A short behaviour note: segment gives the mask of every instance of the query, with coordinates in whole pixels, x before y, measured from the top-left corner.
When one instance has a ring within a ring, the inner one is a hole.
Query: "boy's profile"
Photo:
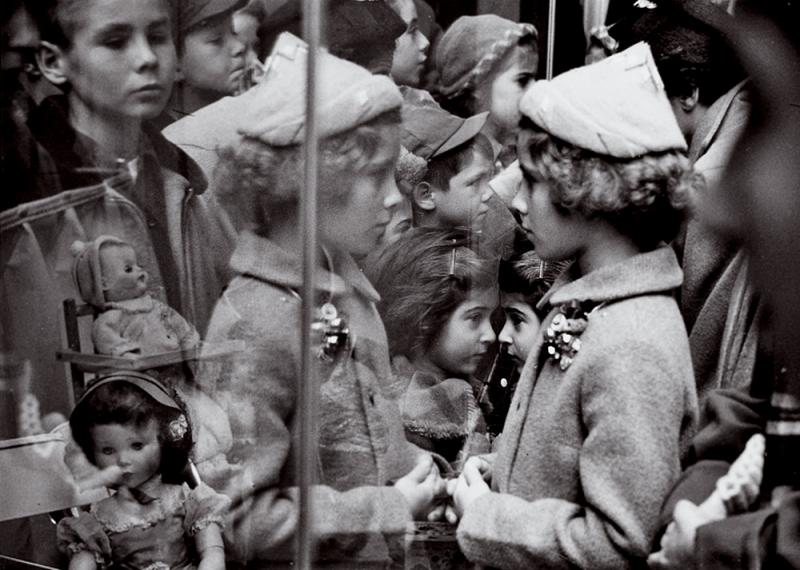
[[[403,112],[403,144],[411,152],[427,160],[427,172],[421,182],[417,183],[411,191],[414,226],[477,228],[488,210],[487,200],[491,192],[487,184],[494,172],[492,149],[490,142],[481,132],[487,118],[486,113],[464,119],[444,111],[427,92],[405,88]]]

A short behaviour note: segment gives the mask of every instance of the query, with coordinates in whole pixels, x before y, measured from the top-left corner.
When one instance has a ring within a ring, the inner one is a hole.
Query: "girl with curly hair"
[[[523,369],[494,458],[470,458],[457,482],[450,485],[456,509],[462,516],[458,530],[459,544],[470,560],[504,568],[625,569],[643,566],[656,531],[659,508],[679,474],[681,461],[696,423],[696,397],[686,331],[673,294],[683,278],[673,250],[662,244],[676,235],[692,192],[701,188],[701,180],[691,169],[685,154],[686,145],[675,120],[647,45],[641,44],[603,61],[533,85],[523,96],[520,109],[527,119],[518,142],[528,204],[527,227],[538,255],[548,261],[575,259],[541,302],[551,307]]]
[[[319,56],[319,184],[317,279],[313,302],[318,314],[311,329],[315,355],[309,379],[301,373],[301,318],[303,275],[302,230],[297,221],[306,165],[302,144],[306,135],[304,79],[309,47],[288,33],[278,38],[263,82],[235,99],[237,135],[227,143],[219,165],[220,199],[246,225],[230,263],[237,274],[216,305],[206,337],[209,341],[240,341],[245,350],[204,369],[198,382],[212,391],[230,417],[234,442],[228,458],[240,471],[222,489],[233,498],[231,547],[240,560],[272,567],[292,566],[301,510],[300,489],[296,466],[300,460],[299,415],[312,411],[298,409],[301,383],[313,380],[319,384],[317,468],[313,487],[314,516],[309,529],[319,545],[318,559],[357,565],[355,561],[387,562],[401,552],[406,526],[414,517],[425,518],[433,508],[434,497],[444,494],[443,483],[431,456],[405,441],[389,359],[385,329],[375,309],[377,294],[353,260],[375,249],[401,196],[395,184],[395,167],[400,149],[399,134],[401,95],[391,80],[321,51]]]
[[[465,455],[488,449],[485,421],[476,401],[471,380],[495,339],[489,316],[498,303],[495,264],[481,258],[467,246],[468,240],[462,232],[438,228],[415,228],[387,247],[375,258],[369,260],[368,274],[382,297],[378,307],[386,326],[394,370],[405,387],[401,402],[401,411],[407,438],[421,447],[442,455],[457,471]]]

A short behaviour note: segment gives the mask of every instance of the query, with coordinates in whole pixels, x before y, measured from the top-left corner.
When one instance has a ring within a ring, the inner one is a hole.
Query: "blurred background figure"
[[[390,75],[396,84],[418,87],[424,78],[430,43],[420,29],[417,6],[414,0],[387,0],[387,2],[403,20],[406,26],[404,33],[396,39]]]
[[[201,2],[190,0],[179,0],[173,3],[173,25],[175,32],[175,45],[178,56],[177,74],[171,102],[171,110],[178,118],[204,107],[225,96],[237,94],[248,86],[245,67],[246,47],[234,31],[234,12],[243,5],[243,0],[216,0]]]
[[[38,29],[24,0],[11,0],[3,3],[0,9],[0,87],[0,174],[5,184],[0,196],[0,210],[5,210],[24,202],[45,197],[60,191],[60,186],[52,183],[55,178],[52,174],[55,168],[46,152],[33,138],[26,124],[30,110],[48,95],[58,92],[49,82],[43,81],[36,65],[35,56],[40,37]]]

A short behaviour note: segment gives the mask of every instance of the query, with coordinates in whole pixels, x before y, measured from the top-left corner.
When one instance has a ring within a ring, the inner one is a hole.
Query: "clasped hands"
[[[403,494],[415,520],[446,521],[452,524],[456,524],[468,506],[477,498],[491,491],[489,484],[491,480],[493,456],[473,456],[466,461],[461,473],[457,478],[449,479],[442,478],[438,468],[430,455],[422,457],[408,474],[397,481],[394,486]]]

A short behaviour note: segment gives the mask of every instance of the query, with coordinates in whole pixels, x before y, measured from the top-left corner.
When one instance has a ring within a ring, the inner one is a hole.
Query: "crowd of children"
[[[756,386],[755,372],[787,376],[781,355],[740,315],[759,305],[746,278],[744,253],[730,244],[715,258],[712,238],[691,214],[706,193],[718,191],[713,152],[731,152],[727,142],[709,138],[723,126],[737,133],[744,120],[723,118],[743,93],[732,70],[722,91],[685,74],[681,40],[690,37],[688,66],[700,64],[728,15],[717,7],[656,9],[631,26],[622,44],[553,79],[540,79],[537,30],[496,15],[462,16],[442,32],[424,0],[335,0],[326,7],[328,49],[314,52],[295,35],[300,3],[253,0],[45,0],[15,3],[4,28],[24,16],[37,35],[35,65],[54,91],[45,98],[17,80],[18,98],[4,96],[3,161],[20,185],[4,207],[113,179],[107,193],[137,211],[146,224],[146,243],[129,243],[110,228],[71,247],[76,294],[95,309],[93,344],[96,353],[129,358],[197,349],[200,361],[144,371],[105,371],[89,384],[70,414],[71,436],[110,492],[110,497],[59,520],[57,544],[69,569],[292,567],[299,531],[311,533],[320,565],[403,567],[409,525],[425,521],[448,526],[468,563],[501,568],[645,568],[689,568],[700,555],[699,512],[680,505],[683,466],[702,457],[697,428],[715,429],[716,388]],[[724,508],[703,524],[771,507],[771,523],[797,531],[798,480],[766,473],[780,493],[761,487],[764,452],[752,446],[726,482]],[[317,249],[308,261],[300,218],[307,171],[306,68],[316,58]],[[309,488],[302,488],[302,395],[312,385],[318,433]],[[742,559],[758,556],[796,568],[797,551],[764,531],[742,547]],[[788,397],[775,405],[796,435],[800,404]],[[6,130],[34,154],[18,165],[6,143]],[[722,475],[744,446],[731,443],[712,473]],[[307,332],[313,343],[312,370],[304,369],[300,339]],[[304,298],[304,262],[315,265],[312,297]],[[302,331],[304,304],[315,307],[311,331]],[[228,343],[238,347],[221,355],[208,348]],[[721,331],[712,352],[698,354]],[[707,399],[711,416],[699,415]]]

